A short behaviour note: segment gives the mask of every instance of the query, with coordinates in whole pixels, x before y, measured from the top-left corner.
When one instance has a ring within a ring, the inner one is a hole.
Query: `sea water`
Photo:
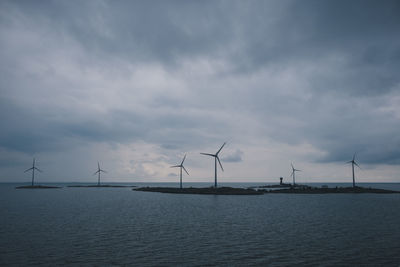
[[[23,266],[32,265],[55,266],[59,265],[116,266],[132,265],[137,266],[201,266],[206,265],[237,266],[250,265],[287,266],[300,264],[337,266],[341,265],[400,266],[400,194],[328,194],[318,195],[280,194],[243,196],[183,195],[133,191],[129,188],[72,188],[29,190],[15,190],[15,184],[0,184],[0,266]],[[371,187],[399,190],[400,184],[370,184]]]

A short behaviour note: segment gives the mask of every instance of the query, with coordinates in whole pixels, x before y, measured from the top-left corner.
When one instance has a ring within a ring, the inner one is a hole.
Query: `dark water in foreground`
[[[341,265],[400,266],[400,194],[351,194],[295,195],[278,194],[255,196],[233,196],[179,195],[132,191],[128,188],[69,188],[45,190],[15,190],[12,184],[0,184],[0,266],[46,265],[51,266],[61,265],[116,266],[126,265],[147,266],[210,265],[240,266],[247,265],[327,265],[334,266]],[[400,184],[387,184],[380,187],[398,189]]]

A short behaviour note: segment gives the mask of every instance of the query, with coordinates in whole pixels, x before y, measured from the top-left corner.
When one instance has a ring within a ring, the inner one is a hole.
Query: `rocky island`
[[[262,195],[264,192],[251,189],[238,188],[226,187],[221,187],[195,188],[191,187],[187,188],[160,187],[143,187],[139,188],[131,189],[136,191],[155,192],[163,193],[184,194],[197,194],[220,195]]]

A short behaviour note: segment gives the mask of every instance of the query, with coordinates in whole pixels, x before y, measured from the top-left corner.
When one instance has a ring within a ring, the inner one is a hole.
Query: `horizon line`
[[[168,183],[179,184],[179,182],[171,181],[148,181],[150,182],[144,181],[105,181],[105,183]],[[67,184],[76,183],[97,184],[97,182],[89,181],[56,181],[58,182],[50,181],[42,181],[39,183],[38,181],[38,184],[42,183],[57,184],[62,183]],[[279,184],[279,182],[273,181],[224,181],[226,182],[221,182],[221,184],[228,183],[268,183]],[[323,182],[321,181],[314,181],[310,182],[306,181],[308,182],[301,182],[296,184],[300,184],[323,183],[329,184],[336,183],[347,183],[352,184],[352,182],[336,181]],[[400,183],[400,181],[365,181],[361,182],[358,182],[358,184],[369,183]],[[17,184],[30,183],[30,181],[0,181],[0,184]],[[186,182],[183,184],[198,183],[208,183],[213,184],[213,182],[203,181],[189,181],[191,182]]]

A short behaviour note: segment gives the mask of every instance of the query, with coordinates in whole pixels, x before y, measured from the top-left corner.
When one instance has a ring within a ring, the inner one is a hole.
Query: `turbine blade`
[[[354,153],[353,157],[353,161],[355,161],[355,159],[356,153]]]
[[[224,170],[220,161],[219,157],[217,155],[216,159],[217,159],[220,166],[222,170],[223,172]]]
[[[188,171],[187,171],[183,165],[182,166],[182,167],[187,174],[189,175]]]
[[[25,172],[29,171],[33,169],[33,167],[30,168],[24,171]]]
[[[186,158],[186,153],[181,163],[182,166]]]
[[[95,174],[99,173],[99,170],[97,171],[92,175],[97,175]]]
[[[292,169],[294,169],[294,167],[292,163],[291,164]]]
[[[296,169],[293,170],[296,171],[300,171],[302,170]]]
[[[211,156],[213,157],[216,157],[216,155],[207,153],[201,153],[199,154]]]
[[[347,161],[349,162],[345,162],[348,164],[354,162],[352,161]]]
[[[171,166],[171,168],[182,167],[179,165],[174,165],[176,166]]]
[[[98,171],[102,172],[107,173],[107,171],[99,169],[101,170]]]
[[[33,168],[42,173],[43,171],[35,167]]]
[[[216,155],[218,155],[224,146],[225,146],[226,142],[224,142],[220,149],[217,151]]]
[[[355,165],[361,169],[361,168],[355,161],[354,163]]]

